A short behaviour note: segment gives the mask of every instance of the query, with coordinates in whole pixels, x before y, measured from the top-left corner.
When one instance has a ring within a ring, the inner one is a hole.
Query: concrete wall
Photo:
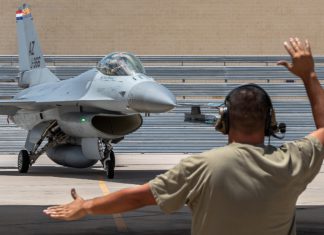
[[[124,0],[29,0],[44,54],[106,54],[111,51],[129,51],[139,54],[222,54],[227,55],[254,54],[258,55],[279,54],[285,54],[281,43],[290,36],[306,37],[311,41],[315,54],[324,54],[324,5],[322,0],[313,0],[309,1],[301,0],[274,0],[270,1],[250,0]],[[24,1],[14,0],[0,0],[1,11],[0,20],[0,54],[16,54],[15,9]]]

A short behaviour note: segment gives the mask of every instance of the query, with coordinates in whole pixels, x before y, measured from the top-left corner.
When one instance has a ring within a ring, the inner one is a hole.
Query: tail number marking
[[[31,64],[31,69],[39,68],[40,66],[40,61],[41,57],[39,56],[37,57],[33,57]]]
[[[39,56],[33,57],[35,55],[34,50],[35,45],[35,41],[30,41],[29,46],[29,56],[31,56],[32,57],[31,60],[31,69],[39,68],[40,67],[40,63],[41,57]]]

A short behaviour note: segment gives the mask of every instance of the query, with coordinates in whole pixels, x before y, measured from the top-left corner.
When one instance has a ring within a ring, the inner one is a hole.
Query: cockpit
[[[126,53],[122,52],[124,53],[112,53],[103,58],[97,65],[97,69],[102,73],[109,76],[128,76],[133,75],[139,73],[145,74],[145,70],[140,60],[130,53]]]

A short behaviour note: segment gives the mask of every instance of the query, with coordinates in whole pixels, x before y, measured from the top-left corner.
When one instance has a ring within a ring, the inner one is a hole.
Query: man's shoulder
[[[312,148],[314,147],[320,149],[321,151],[324,147],[316,137],[309,135],[302,138],[296,140],[284,142],[282,146],[280,146],[280,149],[285,149],[288,147],[295,147],[300,149],[303,148],[307,147]]]
[[[309,135],[305,137],[300,139],[284,143],[280,148],[282,151],[287,152],[292,152],[302,156],[308,157],[315,156],[319,156],[323,158],[324,156],[324,147],[318,139],[313,136]]]

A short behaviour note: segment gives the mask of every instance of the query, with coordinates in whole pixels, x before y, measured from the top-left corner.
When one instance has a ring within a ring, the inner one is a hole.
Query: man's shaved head
[[[265,92],[261,89],[255,86],[251,85],[252,86],[246,85],[248,86],[243,86],[236,89],[231,93],[227,100],[227,104],[229,107],[229,117],[230,127],[245,134],[253,134],[261,130],[265,130],[265,125],[267,116],[268,116],[271,104],[269,98]]]

